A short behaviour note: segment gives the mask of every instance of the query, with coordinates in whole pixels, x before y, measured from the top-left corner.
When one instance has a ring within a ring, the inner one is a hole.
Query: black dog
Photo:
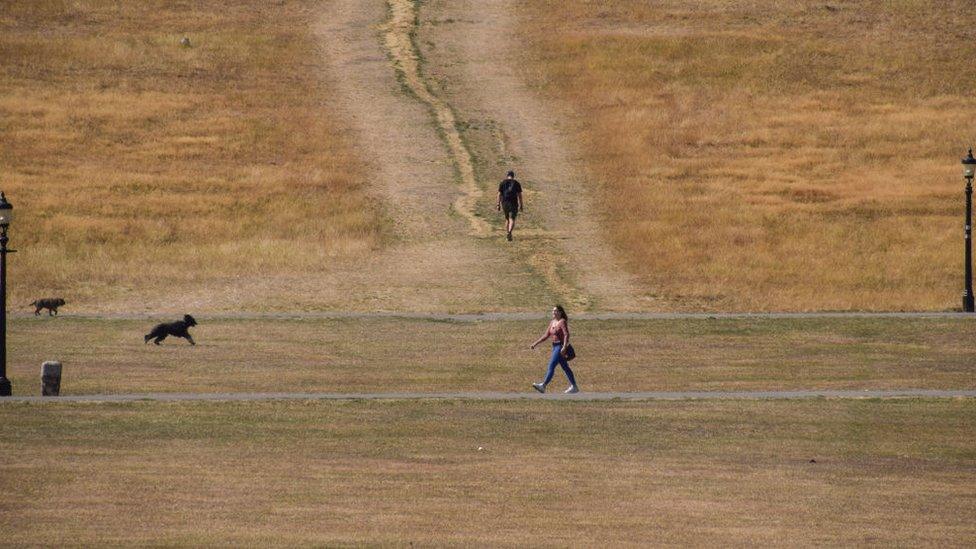
[[[189,315],[185,315],[182,320],[169,323],[162,323],[155,326],[148,334],[144,336],[145,344],[152,340],[157,345],[168,336],[181,337],[187,339],[192,346],[196,344],[188,332],[189,327],[197,325],[197,323],[193,317]]]
[[[39,299],[31,303],[30,305],[35,307],[35,316],[39,315],[41,310],[45,308],[49,310],[49,316],[58,315],[58,307],[65,305],[64,299],[60,298],[42,298],[44,299]]]

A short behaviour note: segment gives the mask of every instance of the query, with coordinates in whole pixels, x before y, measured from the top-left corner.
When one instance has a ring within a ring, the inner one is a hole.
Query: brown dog
[[[65,305],[65,301],[61,298],[45,298],[34,301],[30,305],[36,307],[35,316],[39,316],[42,309],[49,309],[49,316],[58,315],[58,307]]]

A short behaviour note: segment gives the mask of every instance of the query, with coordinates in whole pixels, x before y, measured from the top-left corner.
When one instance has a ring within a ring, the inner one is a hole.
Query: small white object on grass
[[[478,449],[478,451],[483,451],[484,449],[483,447],[479,446]]]
[[[187,37],[183,37],[180,41],[180,45],[184,47],[190,47],[191,43],[189,38]]]

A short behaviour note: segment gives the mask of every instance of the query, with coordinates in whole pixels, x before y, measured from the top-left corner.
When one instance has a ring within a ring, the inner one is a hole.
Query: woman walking
[[[545,333],[529,347],[533,349],[551,336],[553,336],[552,351],[546,376],[542,383],[533,383],[533,387],[540,393],[545,393],[547,386],[553,378],[556,365],[559,364],[562,368],[569,381],[570,386],[564,393],[578,393],[579,391],[574,375],[568,364],[567,355],[570,334],[568,327],[568,318],[562,306],[556,305],[552,311],[552,318]]]

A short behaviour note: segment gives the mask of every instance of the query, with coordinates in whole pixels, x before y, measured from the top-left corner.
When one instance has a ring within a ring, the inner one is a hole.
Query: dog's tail
[[[37,305],[37,301],[33,301],[35,302],[31,302],[28,306],[35,306]]]

